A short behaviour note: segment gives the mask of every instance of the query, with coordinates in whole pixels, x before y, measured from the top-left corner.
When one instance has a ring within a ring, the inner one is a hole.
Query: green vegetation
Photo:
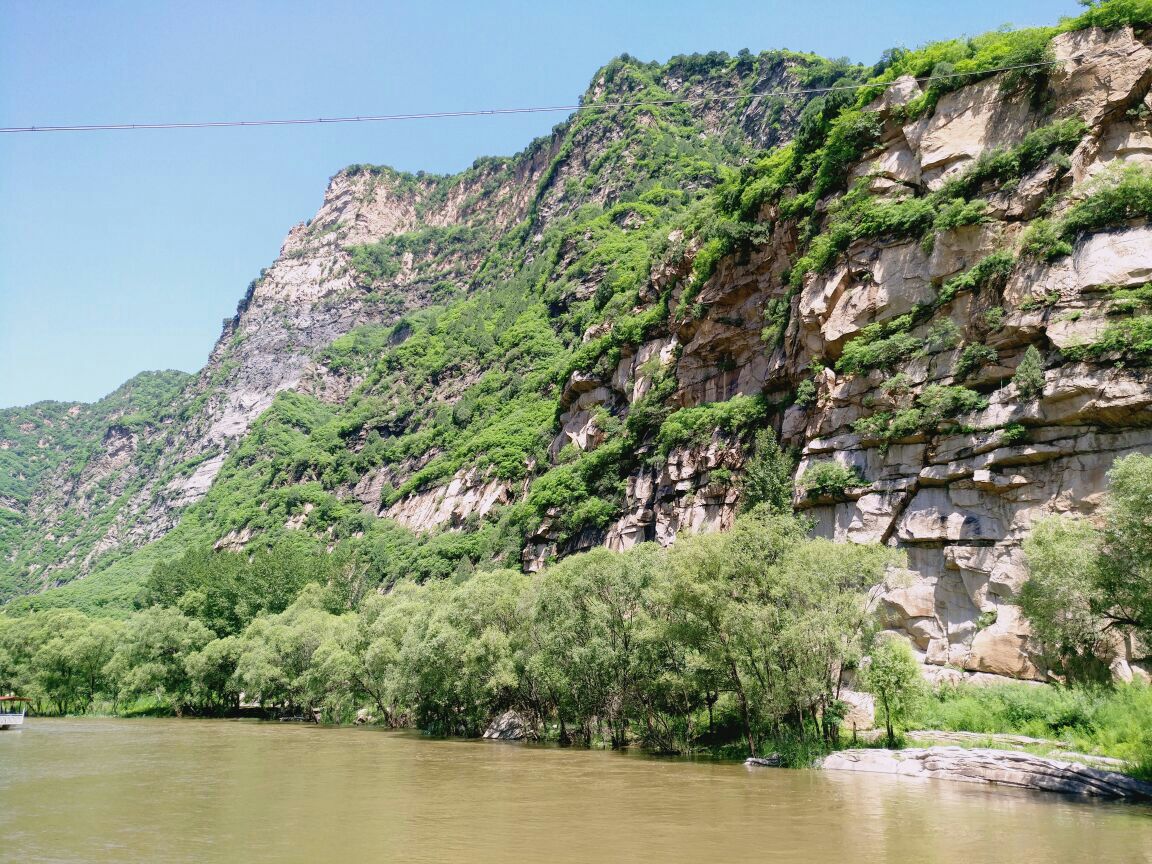
[[[794,487],[793,481],[796,465],[796,458],[782,449],[771,429],[765,429],[757,432],[750,456],[745,464],[741,503],[742,510],[747,511],[764,504],[771,513],[782,514],[791,513]]]
[[[823,460],[810,463],[799,479],[799,486],[809,497],[841,497],[848,488],[863,486],[865,482],[855,466],[846,466],[833,460]]]
[[[836,363],[836,371],[846,374],[862,374],[877,368],[890,368],[900,361],[914,355],[924,349],[924,341],[910,334],[914,318],[910,315],[903,315],[889,322],[869,325],[845,345],[842,355]]]
[[[953,374],[956,380],[962,381],[983,367],[996,364],[998,360],[998,352],[989,346],[982,343],[973,343],[966,346],[958,357],[953,369]]]
[[[945,231],[985,221],[986,203],[976,196],[986,191],[996,191],[1023,178],[1048,159],[1056,159],[1072,150],[1087,131],[1081,120],[1069,119],[1032,131],[1014,148],[986,153],[959,176],[948,181],[941,188],[924,196],[895,199],[870,195],[863,180],[830,204],[822,231],[816,223],[815,206],[821,195],[834,190],[833,185],[817,185],[803,193],[806,176],[797,166],[800,143],[771,154],[718,190],[717,206],[724,211],[750,222],[767,206],[777,205],[782,215],[802,218],[808,227],[809,244],[791,271],[791,284],[798,287],[807,273],[824,271],[853,241],[868,238],[929,240],[934,232]],[[841,125],[854,128],[863,112],[853,108],[829,123],[828,141],[832,141]],[[999,253],[985,266],[994,271],[1011,270],[1011,258]],[[808,157],[825,167],[831,157],[825,148],[819,148]],[[977,271],[970,279],[975,280],[1003,274]],[[956,283],[950,293],[972,286]],[[865,149],[862,144],[854,154],[857,159]],[[947,292],[941,303],[950,299]]]
[[[115,475],[88,491],[89,503],[100,507],[100,515],[94,519],[73,508],[62,514],[54,538],[47,538],[28,511],[36,496],[43,495],[43,484],[68,465],[67,482],[83,482],[87,466],[100,452],[106,435],[136,436],[137,458],[143,465],[154,464],[161,454],[162,443],[150,440],[150,431],[160,428],[175,412],[181,393],[193,378],[182,371],[140,373],[94,404],[43,402],[26,407],[0,410],[0,440],[8,446],[0,447],[0,604],[37,586],[35,571],[46,564],[56,564],[88,545],[106,529],[121,502],[138,486],[139,478],[128,479],[126,492],[113,493]]]
[[[953,300],[957,294],[963,291],[978,291],[983,289],[1002,290],[1016,263],[1015,255],[1004,250],[987,256],[967,271],[947,281],[941,289],[937,298],[937,305],[943,305]],[[988,326],[997,328],[1002,321],[1002,317],[998,320],[994,317]],[[1004,315],[1001,308],[1000,315]]]
[[[699,292],[726,257],[739,261],[786,221],[798,231],[798,260],[788,275],[793,285],[829,266],[855,240],[871,238],[922,240],[988,219],[986,201],[1048,163],[1057,167],[1053,188],[1085,129],[1077,119],[1059,120],[1032,131],[1015,147],[985,154],[934,192],[893,200],[849,183],[849,168],[880,141],[879,118],[863,109],[880,91],[872,86],[773,101],[761,132],[767,151],[755,152],[739,127],[761,81],[786,74],[804,88],[890,82],[902,74],[943,76],[903,112],[905,120],[929,112],[944,93],[980,79],[1002,65],[1044,60],[1052,35],[1079,26],[1145,26],[1146,0],[1110,0],[1055,28],[1010,31],[890,52],[872,69],[788,51],[680,56],[663,65],[620,56],[598,73],[585,103],[676,100],[682,81],[699,82],[726,96],[720,117],[685,104],[651,104],[583,111],[515,158],[479,160],[460,175],[407,174],[379,166],[355,165],[344,173],[361,179],[364,195],[388,194],[412,202],[416,230],[350,249],[352,274],[388,325],[364,325],[317,352],[316,359],[354,384],[343,406],[282,395],[224,467],[208,499],[184,516],[189,526],[160,549],[136,553],[115,549],[97,558],[89,584],[72,586],[67,595],[88,608],[110,608],[131,598],[156,557],[180,556],[209,536],[254,535],[273,545],[289,524],[316,539],[393,547],[423,577],[487,563],[514,564],[516,548],[543,519],[558,516],[562,547],[604,527],[620,514],[625,478],[636,469],[633,453],[650,458],[718,436],[747,442],[759,429],[778,424],[783,405],[742,403],[676,410],[672,376],[658,376],[647,396],[604,424],[617,429],[595,451],[550,467],[549,452],[565,405],[562,390],[573,373],[604,381],[643,343],[664,331],[669,318],[704,315]],[[44,565],[70,562],[50,578],[68,581],[120,509],[142,488],[134,479],[123,495],[112,477],[85,502],[95,520],[70,512],[50,533],[28,522],[19,505],[0,511],[0,602],[46,583]],[[393,525],[373,527],[344,490],[382,477],[381,510],[463,475],[529,487],[527,499],[464,525],[468,542],[437,532],[413,538]],[[837,371],[856,375],[960,344],[961,334],[929,319],[960,292],[1000,288],[1015,262],[1002,251],[941,285],[936,301],[849,342]],[[1145,211],[1146,182],[1132,172],[1073,206],[1055,229],[1073,234]],[[975,403],[960,392],[876,414],[861,423],[886,440],[931,426]],[[1121,321],[1080,356],[1138,362],[1147,354],[1141,320]],[[25,498],[52,466],[28,456],[33,472],[0,471],[0,501]],[[506,199],[510,178],[535,159],[547,166],[524,210]],[[791,296],[778,296],[765,311],[765,345],[777,347],[787,326]],[[147,435],[145,459],[163,467],[160,487],[195,464],[166,465],[158,438]],[[1042,97],[1045,69],[1007,77],[1003,86]],[[449,202],[463,217],[455,227],[419,222]],[[155,419],[146,405],[121,417],[127,430],[148,429]],[[174,408],[187,421],[207,402],[208,388]],[[959,375],[990,356],[967,344],[957,366]],[[306,243],[336,233],[340,224],[308,226]],[[802,406],[815,395],[812,382],[803,382],[795,395]],[[65,600],[47,596],[19,604],[40,609]],[[14,458],[24,466],[24,455],[0,450],[0,468]],[[654,285],[654,272],[682,274]]]
[[[124,621],[87,617],[73,610],[49,610],[14,618],[0,616],[0,688],[29,694],[40,712],[118,711],[145,704],[173,711],[218,713],[236,710],[241,691],[273,713],[347,720],[363,705],[391,725],[412,725],[444,734],[477,735],[492,716],[512,707],[564,742],[638,744],[663,752],[727,746],[738,739],[751,754],[773,739],[806,741],[813,747],[833,746],[838,739],[835,673],[844,663],[856,663],[869,620],[864,594],[896,556],[892,549],[807,539],[808,523],[761,508],[739,518],[731,532],[685,538],[667,551],[646,544],[624,554],[599,550],[574,556],[531,577],[510,570],[490,570],[422,584],[404,580],[385,593],[357,589],[369,583],[367,562],[278,550],[252,560],[226,553],[204,553],[157,568],[143,602],[175,603],[146,606]],[[303,582],[303,589],[285,606],[288,595]]]
[[[1027,231],[1023,240],[1023,252],[1044,260],[1051,260],[1071,253],[1076,237],[1089,232],[1122,226],[1131,220],[1152,217],[1152,171],[1138,165],[1128,165],[1105,173],[1089,183],[1083,198],[1078,200],[1057,220],[1036,220]]]
[[[1082,4],[1088,7],[1086,11],[1075,18],[1065,20],[1062,24],[1062,30],[1074,30],[1095,27],[1106,29],[1117,29],[1124,26],[1131,26],[1137,29],[1152,26],[1152,0],[1081,0]]]
[[[976,391],[960,386],[949,386],[932,384],[924,388],[911,404],[893,411],[882,411],[860,419],[853,424],[854,431],[868,438],[892,441],[918,434],[935,432],[943,425],[959,415],[981,410],[987,407],[988,400]]]
[[[1029,345],[1014,373],[1013,380],[1020,398],[1027,401],[1037,399],[1042,394],[1045,378],[1043,360],[1037,348],[1033,345]]]
[[[695,408],[683,409],[672,414],[660,427],[657,438],[661,454],[666,455],[671,449],[703,443],[717,431],[730,434],[745,431],[764,418],[766,411],[763,401],[757,397],[739,396],[727,401],[710,403]]]
[[[986,153],[935,191],[881,198],[849,180],[849,168],[880,142],[880,122],[866,106],[876,87],[774,103],[763,138],[776,149],[756,154],[737,129],[760,81],[786,73],[807,87],[890,81],[903,74],[942,76],[897,117],[922,117],[948,92],[1009,64],[1044,60],[1053,34],[1073,26],[1152,26],[1150,0],[1108,0],[1060,27],[998,33],[890,53],[873,69],[789,53],[679,56],[663,66],[621,57],[602,70],[585,101],[674,101],[684,81],[706,81],[726,98],[706,114],[681,103],[583,111],[522,157],[548,165],[527,208],[489,206],[521,160],[482,160],[458,177],[404,174],[370,165],[346,170],[411,198],[418,218],[470,186],[459,213],[486,213],[456,228],[427,227],[349,250],[353,277],[386,322],[357,328],[316,353],[315,359],[347,379],[348,395],[338,405],[301,393],[282,392],[226,461],[210,491],[162,541],[133,554],[109,552],[88,579],[14,602],[0,619],[0,689],[26,690],[42,711],[235,711],[242,691],[272,713],[346,720],[365,705],[385,722],[449,734],[476,735],[494,714],[513,707],[557,739],[677,751],[758,752],[769,743],[792,755],[837,744],[837,672],[858,662],[871,626],[863,596],[893,558],[890,550],[808,540],[806,523],[791,516],[795,460],[771,434],[787,404],[749,395],[683,409],[675,373],[657,357],[642,365],[646,394],[627,407],[611,400],[594,411],[585,450],[555,438],[578,393],[621,376],[644,343],[707,314],[705,284],[727,262],[740,263],[783,224],[798,237],[797,261],[763,313],[765,351],[781,347],[795,291],[809,274],[830,270],[856,240],[936,242],[939,235],[986,222],[998,194],[1051,165],[1055,190],[1086,127],[1074,118],[1037,128],[1013,148]],[[139,379],[130,391],[88,408],[50,404],[0,413],[0,434],[16,448],[0,451],[0,602],[55,578],[43,566],[83,558],[140,483],[114,494],[115,476],[90,493],[91,520],[69,511],[52,539],[34,536],[23,510],[43,478],[70,461],[76,479],[108,430],[138,437],[141,459],[162,465],[162,426],[172,414],[192,419],[209,395],[180,400],[188,378],[176,375]],[[1115,647],[1112,631],[1149,636],[1147,512],[1140,497],[1152,477],[1126,459],[1114,469],[1115,498],[1103,533],[1081,523],[1041,523],[1027,548],[1034,575],[1023,596],[1036,633],[1070,678],[1098,676]],[[935,431],[987,406],[987,397],[967,387],[920,384],[897,367],[916,357],[936,375],[950,350],[957,384],[998,357],[978,336],[1005,324],[999,297],[1018,260],[1002,250],[938,285],[936,298],[891,321],[871,325],[844,346],[835,371],[858,376],[885,369],[884,409],[856,422],[855,431],[884,443]],[[715,468],[709,482],[739,490],[744,512],[731,533],[681,539],[673,548],[577,554],[530,577],[518,571],[524,543],[545,524],[560,556],[595,543],[623,510],[626,481],[645,464],[714,440],[752,450],[747,462]],[[1012,708],[1010,698],[945,694],[917,703],[906,647],[883,641],[860,676],[879,697],[890,741],[899,727],[933,715],[958,726],[982,699],[988,725],[1052,730],[1136,760],[1149,750],[1147,730],[1134,720],[1143,690],[1035,690],[1037,703],[1082,700],[1077,719],[1064,723],[1055,709]],[[1044,259],[1065,253],[1084,232],[1116,227],[1152,212],[1149,174],[1130,168],[1101,179],[1057,217],[1033,225],[1024,252]],[[514,502],[419,535],[378,513],[461,477],[506,483]],[[1112,323],[1095,343],[1062,354],[1135,363],[1152,356],[1151,294],[1126,288],[1111,295]],[[827,459],[810,465],[797,484],[805,496],[837,498],[866,482],[856,469]],[[1030,347],[1014,378],[1022,399],[1040,395],[1044,359]],[[965,332],[939,311],[966,291],[973,296],[973,329]],[[1043,100],[1045,70],[1005,79],[1004,85]],[[215,451],[163,469],[162,480],[192,471]],[[798,384],[794,404],[814,403],[816,382]],[[1006,444],[1024,440],[1029,430],[1013,423],[1001,433]]]
[[[1110,687],[1076,687],[1006,684],[993,687],[944,685],[919,700],[908,721],[909,728],[1021,735],[1059,741],[1076,752],[1104,755],[1125,760],[1129,763],[1128,772],[1144,779],[1152,779],[1152,687],[1144,685],[1121,685]]]
[[[1130,634],[1147,641],[1152,633],[1152,457],[1133,454],[1116,461],[1109,473],[1110,489],[1103,529],[1095,529],[1086,522],[1054,516],[1040,521],[1024,544],[1031,577],[1021,592],[1020,603],[1052,663],[1064,666],[1072,677],[1100,677],[1118,649],[1116,634]]]
[[[869,662],[862,668],[862,683],[865,689],[874,695],[883,715],[888,747],[896,747],[898,743],[895,727],[906,723],[924,694],[925,687],[918,663],[913,655],[909,644],[901,638],[880,640],[872,649]]]

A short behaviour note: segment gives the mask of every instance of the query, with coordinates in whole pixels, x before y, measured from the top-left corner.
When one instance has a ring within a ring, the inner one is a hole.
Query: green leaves
[[[801,489],[810,497],[841,497],[847,489],[866,484],[855,466],[846,466],[833,460],[822,460],[811,463],[801,476],[798,482]]]
[[[1045,379],[1043,359],[1034,345],[1029,345],[1015,371],[1013,379],[1018,394],[1022,400],[1033,400],[1039,397],[1043,390]]]
[[[761,397],[740,395],[726,401],[709,403],[697,407],[682,409],[671,414],[662,424],[656,436],[661,456],[666,456],[672,449],[704,443],[716,432],[727,434],[740,434],[762,420],[768,408]]]
[[[1023,249],[1026,254],[1049,261],[1072,253],[1074,242],[1080,234],[1121,226],[1130,220],[1152,216],[1152,170],[1140,165],[1127,165],[1101,175],[1086,185],[1083,197],[1075,201],[1062,217],[1054,221],[1037,219],[1030,227],[1023,238]]]
[[[913,655],[910,646],[902,637],[885,638],[874,645],[868,663],[863,666],[861,678],[864,688],[876,696],[876,702],[884,717],[888,747],[896,747],[898,742],[894,727],[907,721],[925,694],[926,689],[920,671],[920,666]]]
[[[892,368],[902,360],[912,356],[923,349],[925,341],[911,335],[912,317],[905,315],[886,323],[869,325],[845,344],[842,355],[836,362],[836,371],[845,374],[862,374],[876,368]]]
[[[1110,492],[1104,509],[1104,527],[1098,530],[1085,521],[1056,516],[1040,521],[1024,544],[1031,578],[1022,591],[1021,605],[1054,662],[1066,664],[1072,674],[1099,674],[1113,658],[1116,644],[1108,632],[1116,629],[1148,640],[1152,632],[1152,457],[1133,453],[1115,461],[1109,474]],[[1094,670],[1083,661],[1094,659],[1101,663]]]

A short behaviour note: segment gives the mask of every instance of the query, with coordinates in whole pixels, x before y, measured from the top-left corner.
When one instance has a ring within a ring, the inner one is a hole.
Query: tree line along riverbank
[[[38,713],[158,713],[227,715],[253,704],[272,714],[348,722],[363,708],[381,723],[455,736],[479,736],[495,716],[514,709],[539,737],[583,745],[638,746],[658,752],[711,752],[735,756],[777,751],[794,764],[844,743],[842,681],[872,691],[889,744],[899,744],[901,728],[1023,734],[1061,740],[1080,751],[1121,758],[1136,775],[1148,776],[1152,767],[1152,689],[1139,683],[1119,685],[1106,678],[1109,637],[1119,629],[1139,638],[1148,632],[1147,562],[1122,581],[1115,574],[1152,547],[1147,521],[1152,458],[1135,456],[1117,463],[1106,523],[1101,529],[1066,520],[1038,530],[1025,547],[1034,570],[1022,600],[1063,684],[926,687],[905,641],[879,631],[867,592],[902,564],[898,549],[812,539],[805,519],[761,507],[738,518],[731,531],[683,538],[667,549],[647,543],[620,554],[601,549],[574,556],[532,575],[510,570],[467,572],[421,584],[401,580],[384,591],[368,590],[358,561],[287,545],[252,555],[194,553],[155,568],[136,612],[121,620],[63,609],[0,617],[0,689],[30,696]]]

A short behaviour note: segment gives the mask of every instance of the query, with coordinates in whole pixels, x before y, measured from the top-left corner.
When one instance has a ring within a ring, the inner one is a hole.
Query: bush
[[[940,305],[950,302],[960,291],[972,291],[987,288],[998,290],[1003,287],[1015,266],[1015,256],[1005,250],[987,256],[967,271],[947,281],[941,289],[936,302]]]
[[[1098,27],[1105,29],[1117,29],[1124,26],[1130,26],[1137,28],[1152,26],[1152,0],[1081,0],[1089,8],[1079,16],[1062,21],[1061,30],[1074,30]]]
[[[890,368],[900,361],[924,349],[924,341],[911,335],[912,316],[906,315],[885,324],[871,324],[845,345],[842,355],[836,363],[836,370],[844,374],[861,374],[876,368]]]
[[[1099,358],[1107,354],[1119,354],[1123,359],[1138,362],[1146,362],[1152,355],[1152,315],[1143,315],[1108,325],[1095,342],[1088,345],[1071,347],[1063,352],[1071,359],[1079,359],[1083,357]]]
[[[745,466],[742,492],[741,509],[747,511],[763,505],[772,513],[781,514],[792,513],[793,475],[796,465],[795,458],[780,447],[774,433],[770,428],[757,432],[752,453]],[[714,478],[719,471],[713,471]]]
[[[846,466],[834,461],[827,460],[811,463],[801,477],[799,483],[802,490],[810,497],[841,497],[848,488],[861,486],[864,482],[855,466]]]
[[[1044,260],[1051,260],[1071,253],[1073,241],[1081,234],[1119,226],[1131,220],[1152,216],[1152,171],[1140,165],[1128,165],[1101,175],[1088,186],[1085,197],[1073,204],[1059,221],[1037,220],[1024,235],[1023,248],[1026,253]]]
[[[817,400],[817,388],[815,382],[811,379],[805,379],[797,385],[794,397],[794,404],[804,407],[811,405]]]
[[[914,406],[891,412],[879,412],[853,422],[853,431],[865,437],[890,441],[902,439],[923,432],[934,432],[943,421],[961,414],[984,409],[987,405],[987,399],[975,391],[959,386],[929,385],[917,396]]]
[[[958,358],[953,369],[953,374],[956,379],[962,381],[976,371],[985,366],[994,364],[998,362],[998,354],[996,350],[982,343],[974,343],[966,346]]]
[[[1070,153],[1089,130],[1086,125],[1079,117],[1072,117],[1037,129],[1027,134],[1018,146],[1009,149],[986,151],[959,176],[947,181],[940,194],[967,198],[975,194],[986,184],[1003,185],[1023,177],[1036,169],[1053,153]]]
[[[949,201],[941,207],[932,225],[935,231],[948,231],[959,227],[977,224],[989,221],[987,213],[988,203],[982,200],[966,201],[960,197]]]
[[[1017,392],[1021,399],[1030,400],[1038,398],[1042,393],[1045,381],[1043,360],[1039,352],[1034,345],[1030,345],[1017,367],[1013,377],[1013,381],[1017,388]]]
[[[657,440],[661,457],[666,456],[672,449],[704,443],[717,431],[730,434],[743,432],[763,418],[767,410],[762,399],[751,396],[737,396],[730,400],[710,403],[698,407],[681,409],[670,415],[662,424],[657,434]]]

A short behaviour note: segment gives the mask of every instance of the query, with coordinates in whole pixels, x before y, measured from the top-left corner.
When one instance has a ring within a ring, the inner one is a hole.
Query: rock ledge
[[[1141,801],[1152,801],[1152,785],[1119,773],[1025,753],[992,749],[970,749],[958,747],[930,747],[899,750],[855,749],[834,753],[825,758],[820,766],[826,770],[853,771],[977,783],[986,783],[1092,797]]]

